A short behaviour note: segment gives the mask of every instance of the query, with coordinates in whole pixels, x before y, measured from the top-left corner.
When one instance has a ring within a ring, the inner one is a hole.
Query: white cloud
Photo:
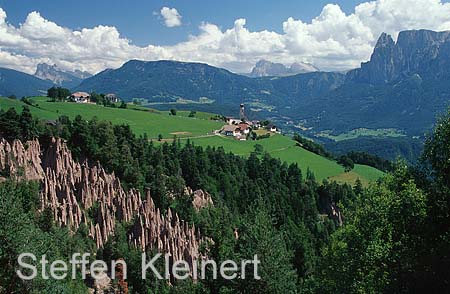
[[[182,17],[179,13],[176,8],[163,7],[160,12],[162,17],[163,17],[165,25],[168,27],[174,27],[181,26],[182,23],[181,22]]]
[[[81,69],[94,73],[107,68],[117,68],[129,59],[153,60],[164,59],[203,62],[229,69],[236,72],[248,72],[258,59],[266,59],[287,64],[297,61],[304,61],[312,63],[324,70],[340,70],[358,67],[361,61],[368,60],[379,35],[384,31],[396,38],[400,30],[415,29],[450,30],[450,3],[444,3],[439,0],[378,0],[359,4],[351,14],[345,14],[338,5],[329,4],[324,7],[320,15],[308,23],[291,17],[282,23],[283,32],[279,33],[267,30],[253,31],[246,29],[246,19],[237,19],[231,28],[225,29],[210,23],[201,23],[199,34],[189,36],[187,40],[171,46],[150,45],[142,47],[134,45],[127,39],[121,36],[115,27],[99,25],[93,28],[85,28],[75,31],[61,26],[44,18],[37,12],[30,13],[23,24],[17,27],[8,23],[6,12],[0,8],[0,66],[13,68],[33,73],[38,62],[55,63],[63,69]],[[174,21],[170,25],[178,24]]]

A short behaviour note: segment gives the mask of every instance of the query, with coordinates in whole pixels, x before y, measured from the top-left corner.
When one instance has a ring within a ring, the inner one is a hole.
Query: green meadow
[[[339,182],[353,183],[359,178],[366,186],[369,182],[379,179],[384,173],[372,167],[361,165],[355,165],[355,169],[349,173],[345,173],[345,169],[334,161],[328,159],[297,146],[295,142],[288,137],[280,135],[275,135],[266,139],[255,141],[239,141],[229,138],[218,136],[210,137],[206,138],[192,139],[195,144],[201,146],[223,147],[227,151],[231,152],[237,155],[247,156],[255,150],[255,145],[258,144],[262,146],[264,151],[269,153],[273,157],[288,163],[297,163],[305,176],[308,168],[312,171],[317,179],[322,180],[327,178],[331,178]]]
[[[224,123],[208,119],[215,114],[197,112],[194,118],[189,117],[190,112],[178,111],[175,117],[166,112],[158,111],[138,106],[131,105],[126,109],[106,107],[93,104],[80,104],[65,102],[49,102],[46,97],[32,97],[33,104],[30,108],[33,114],[43,119],[55,119],[64,114],[73,119],[77,114],[89,119],[96,117],[101,120],[108,120],[115,124],[128,124],[136,134],[141,135],[146,133],[149,138],[156,139],[161,134],[164,140],[170,140],[176,137],[184,140],[188,139],[200,146],[222,147],[226,150],[240,156],[247,156],[255,150],[255,145],[261,145],[264,152],[268,152],[272,156],[288,163],[297,163],[305,175],[309,168],[318,180],[329,179],[353,184],[358,178],[366,185],[382,176],[383,172],[371,167],[358,165],[350,172],[346,173],[343,167],[333,161],[315,154],[297,146],[291,138],[280,135],[274,135],[266,139],[254,141],[239,141],[229,138],[210,134],[215,130],[220,129]],[[0,108],[5,110],[12,107],[20,112],[25,104],[21,101],[4,98],[0,98]]]
[[[34,106],[30,107],[33,114],[44,119],[55,119],[62,115],[65,115],[72,119],[78,115],[82,115],[86,119],[96,118],[110,121],[114,124],[126,124],[130,126],[136,134],[141,135],[145,133],[151,138],[157,138],[160,134],[167,139],[176,137],[188,137],[203,136],[221,127],[222,123],[211,120],[192,118],[185,116],[172,116],[167,112],[161,112],[141,107],[133,107],[129,109],[112,108],[93,104],[83,104],[64,102],[49,102],[47,97],[33,97],[29,99],[34,100]],[[17,101],[4,98],[0,100],[0,107],[4,109],[14,107],[20,112],[24,104],[20,101]]]

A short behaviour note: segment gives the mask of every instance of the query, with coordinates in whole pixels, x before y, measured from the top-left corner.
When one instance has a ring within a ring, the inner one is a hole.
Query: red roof
[[[239,127],[241,131],[244,131],[248,129],[249,127],[250,126],[246,123],[242,123],[237,126]]]

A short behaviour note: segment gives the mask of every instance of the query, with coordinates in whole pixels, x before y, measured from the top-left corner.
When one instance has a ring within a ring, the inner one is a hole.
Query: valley
[[[87,1],[0,1],[0,294],[337,294],[450,293],[450,48],[450,0],[282,1]]]
[[[281,135],[274,135],[266,139],[254,141],[240,141],[230,138],[214,135],[213,131],[222,128],[223,122],[211,120],[214,114],[200,112],[196,112],[195,117],[189,117],[189,112],[178,111],[176,116],[169,115],[169,112],[159,111],[131,104],[125,109],[106,107],[94,104],[86,104],[63,102],[49,102],[48,97],[31,97],[32,105],[28,105],[32,113],[42,119],[52,121],[63,115],[73,119],[80,114],[85,119],[96,119],[109,121],[114,124],[124,124],[129,125],[133,132],[138,135],[146,135],[158,145],[158,136],[161,135],[164,142],[171,142],[175,136],[183,142],[189,140],[198,146],[207,147],[223,148],[227,152],[246,157],[255,151],[255,145],[259,144],[263,147],[263,151],[284,162],[291,163],[297,163],[305,176],[308,169],[312,171],[318,180],[329,179],[352,184],[359,178],[365,185],[383,176],[383,172],[371,167],[356,165],[354,171],[346,175],[344,167],[334,161],[320,156],[297,146],[291,138]],[[6,110],[12,107],[20,112],[26,104],[21,101],[4,98],[0,98],[0,109]]]
[[[201,111],[226,115],[233,115],[237,104],[244,103],[249,106],[249,119],[268,119],[281,126],[286,134],[298,133],[324,144],[337,153],[357,143],[358,151],[368,151],[389,160],[402,157],[413,163],[417,160],[418,152],[411,151],[420,148],[438,116],[450,105],[450,87],[447,81],[448,53],[450,38],[448,32],[435,32],[427,30],[401,31],[396,42],[388,34],[382,34],[374,48],[371,58],[359,68],[345,72],[322,72],[313,67],[288,74],[289,69],[280,64],[261,61],[256,67],[252,77],[241,75],[203,63],[182,62],[166,60],[152,61],[130,60],[117,69],[107,69],[91,77],[85,73],[72,71],[65,73],[55,66],[39,65],[38,76],[48,78],[45,81],[23,73],[4,69],[0,83],[0,94],[7,96],[14,94],[18,97],[38,95],[51,86],[50,78],[61,84],[72,86],[72,91],[94,91],[98,93],[114,93],[127,102],[138,101],[144,106],[164,111],[174,108],[187,111]],[[369,140],[376,140],[380,146],[388,146],[393,138],[406,148],[374,148],[366,144]],[[84,76],[78,85],[74,86],[75,75]],[[143,133],[143,129],[136,125],[137,133]],[[167,134],[179,132],[174,129]]]

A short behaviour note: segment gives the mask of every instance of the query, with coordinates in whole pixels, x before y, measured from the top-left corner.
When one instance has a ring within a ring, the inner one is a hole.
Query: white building
[[[112,93],[109,94],[105,95],[105,99],[111,103],[116,103],[120,102],[119,96],[118,98],[117,95]]]
[[[85,92],[76,92],[72,94],[71,93],[70,99],[75,102],[78,103],[89,103],[90,101],[90,94],[89,94]]]

